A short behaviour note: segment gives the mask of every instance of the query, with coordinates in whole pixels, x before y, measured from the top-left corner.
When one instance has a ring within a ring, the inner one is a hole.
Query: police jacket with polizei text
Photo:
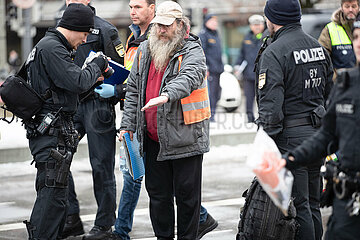
[[[47,99],[40,113],[47,113],[51,111],[56,111],[61,107],[63,112],[72,113],[76,112],[78,101],[78,94],[79,94],[87,90],[93,85],[101,74],[101,70],[95,63],[91,63],[83,70],[72,61],[72,47],[66,39],[60,32],[53,28],[50,28],[47,32],[44,38],[41,39],[29,55],[27,62],[28,77],[31,83],[31,85],[39,94],[43,94],[49,89],[51,90],[52,94],[51,98]]]
[[[256,69],[257,76],[256,83],[257,90],[256,95],[259,108],[259,116],[258,123],[263,126],[265,131],[274,138],[283,130],[283,124],[284,118],[289,117],[296,118],[296,115],[311,113],[317,107],[324,104],[326,98],[330,92],[332,85],[332,80],[333,70],[331,60],[325,49],[313,38],[303,32],[300,23],[294,23],[282,27],[275,33],[271,44],[266,48],[262,54]]]
[[[204,80],[206,75],[206,70],[205,57],[198,38],[191,34],[189,38],[185,40],[184,46],[171,58],[165,70],[162,81],[159,94],[166,92],[169,96],[169,101],[161,106],[158,106],[157,113],[157,121],[160,150],[158,156],[158,161],[183,158],[201,154],[209,151],[209,119],[204,121],[188,125],[184,124],[181,102],[182,98],[189,96],[191,92],[199,88]],[[145,105],[147,80],[151,59],[147,40],[140,44],[128,80],[128,85],[124,110],[120,128],[123,130],[136,131],[140,145],[140,153],[143,154],[143,147],[144,137],[146,133],[146,126],[145,113],[140,110]],[[178,70],[179,64],[178,58],[181,54],[183,57],[180,70]],[[139,61],[139,55],[141,55],[141,59]]]
[[[360,83],[359,79],[360,75],[360,68],[356,67],[342,72],[338,75],[336,83],[331,93],[328,101],[327,112],[324,117],[321,127],[318,132],[290,153],[295,157],[295,165],[305,165],[310,163],[316,159],[320,159],[328,154],[336,152],[340,163],[340,169],[348,173],[353,173],[360,170],[360,127],[359,123],[360,115]],[[336,147],[330,150],[333,152],[326,152],[330,143],[337,143],[332,145]]]

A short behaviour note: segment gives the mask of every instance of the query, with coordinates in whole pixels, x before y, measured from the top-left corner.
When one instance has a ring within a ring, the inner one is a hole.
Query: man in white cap
[[[156,17],[152,20],[153,25],[150,31],[148,39],[139,46],[128,80],[128,87],[121,126],[120,139],[127,131],[132,139],[135,130],[140,144],[140,151],[142,155],[146,154],[145,173],[145,184],[150,200],[150,216],[154,232],[157,239],[173,239],[175,226],[174,195],[177,203],[177,231],[178,239],[197,239],[201,199],[201,182],[203,153],[209,151],[209,125],[210,109],[205,78],[206,74],[206,68],[205,57],[198,37],[189,33],[189,20],[184,16],[183,11],[179,4],[167,0],[158,6]],[[183,112],[184,106],[181,100],[188,96],[186,106],[190,108],[188,112]],[[195,99],[201,100],[199,105],[193,104],[194,94],[198,94]]]

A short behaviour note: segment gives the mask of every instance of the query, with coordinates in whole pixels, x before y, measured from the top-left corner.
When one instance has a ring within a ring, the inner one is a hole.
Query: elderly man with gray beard
[[[140,153],[146,157],[145,170],[146,187],[150,200],[150,216],[154,232],[157,239],[173,239],[175,218],[174,207],[174,195],[177,203],[177,231],[178,239],[197,239],[201,199],[201,182],[203,154],[209,150],[209,125],[210,109],[205,78],[206,74],[206,68],[205,57],[200,44],[199,38],[189,33],[189,20],[184,16],[181,6],[169,0],[158,5],[157,14],[153,21],[148,40],[143,42],[138,49],[128,80],[128,86],[121,127],[120,140],[127,131],[131,137],[136,130],[140,146]]]

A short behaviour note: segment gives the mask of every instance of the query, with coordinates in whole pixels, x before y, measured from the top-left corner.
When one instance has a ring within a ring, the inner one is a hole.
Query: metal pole
[[[28,55],[32,49],[33,45],[31,34],[31,30],[32,24],[31,25],[32,16],[31,18],[32,8],[26,8],[28,9],[23,9],[23,18],[24,34],[22,38],[22,60],[24,61],[26,60]]]
[[[4,69],[6,67],[7,59],[7,54],[6,35],[6,21],[5,4],[5,0],[0,0],[0,69]]]

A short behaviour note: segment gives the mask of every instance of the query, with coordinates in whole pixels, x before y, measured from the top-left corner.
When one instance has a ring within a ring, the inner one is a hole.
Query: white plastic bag
[[[284,215],[287,216],[288,209],[290,202],[293,179],[291,172],[284,167],[285,163],[284,160],[281,160],[281,155],[274,141],[268,136],[264,130],[261,127],[257,133],[253,144],[248,155],[247,163],[256,175],[260,184],[276,206],[280,208]]]

